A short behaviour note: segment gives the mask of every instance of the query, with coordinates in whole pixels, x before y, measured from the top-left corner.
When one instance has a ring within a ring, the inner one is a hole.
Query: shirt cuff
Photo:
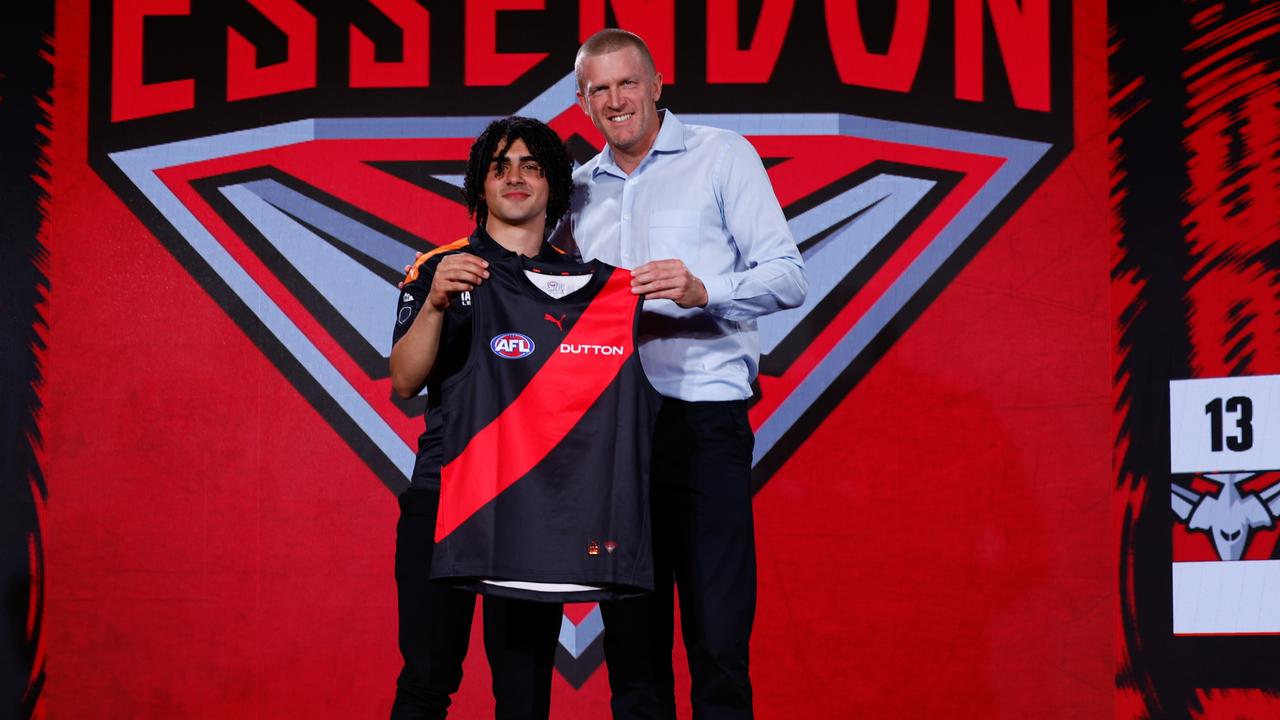
[[[720,275],[702,279],[708,298],[705,309],[715,314],[719,314],[731,304],[733,285],[732,278],[728,275]]]

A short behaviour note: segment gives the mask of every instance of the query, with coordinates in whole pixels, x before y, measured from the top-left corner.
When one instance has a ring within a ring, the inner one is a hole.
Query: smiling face
[[[639,50],[633,47],[625,47],[605,54],[582,57],[578,67],[579,90],[578,97],[580,105],[603,135],[613,151],[615,162],[626,172],[633,170],[653,146],[660,126],[656,103],[661,93],[662,76],[645,63]]]
[[[549,194],[548,184],[541,166],[534,158],[523,140],[515,139],[506,149],[505,154],[497,154],[491,159],[484,183],[484,199],[488,210],[487,229],[492,236],[504,226],[528,228],[540,232],[545,224],[546,210]],[[499,146],[498,153],[503,151]]]

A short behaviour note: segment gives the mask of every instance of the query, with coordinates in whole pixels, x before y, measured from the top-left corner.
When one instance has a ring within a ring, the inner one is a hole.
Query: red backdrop
[[[1105,13],[1101,1],[1079,0],[1070,11],[1070,152],[973,250],[972,256],[780,465],[755,498],[761,590],[751,658],[758,713],[761,718],[893,717],[1096,718],[1112,713],[1116,592],[1111,475],[1111,413]],[[128,206],[90,166],[91,42],[88,2],[70,0],[57,6],[49,324],[42,423],[49,497],[44,523],[46,568],[44,709],[50,717],[380,717],[388,710],[398,665],[392,560],[396,505],[380,478],[140,218],[152,211],[132,196]],[[607,684],[601,667],[578,690],[558,675],[552,700],[555,718],[606,717]],[[483,650],[473,643],[455,717],[491,717]],[[898,114],[916,122],[928,116],[928,102],[912,100]],[[877,116],[876,106],[843,109]]]

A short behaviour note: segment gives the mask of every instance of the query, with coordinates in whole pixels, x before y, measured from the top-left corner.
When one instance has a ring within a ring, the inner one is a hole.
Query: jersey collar
[[[517,254],[498,244],[482,226],[477,225],[470,236],[469,241],[470,248],[475,254],[490,257],[512,257]],[[565,254],[553,246],[544,238],[536,259],[543,261],[557,261],[564,262],[566,258]]]

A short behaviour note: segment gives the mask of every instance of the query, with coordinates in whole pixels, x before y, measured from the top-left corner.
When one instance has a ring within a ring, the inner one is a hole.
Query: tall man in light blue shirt
[[[574,174],[575,192],[570,216],[556,232],[563,244],[574,243],[582,257],[633,269],[632,291],[647,295],[640,330],[640,355],[648,377],[664,399],[654,442],[652,489],[656,591],[650,596],[602,605],[614,718],[676,718],[671,658],[673,627],[672,580],[679,587],[682,627],[692,678],[691,698],[695,720],[752,717],[748,648],[757,592],[750,485],[753,436],[746,414],[758,365],[757,316],[801,304],[807,289],[801,258],[757,152],[743,137],[728,131],[682,123],[673,113],[656,108],[663,83],[641,38],[610,28],[589,38],[575,60],[579,101],[609,145]]]

